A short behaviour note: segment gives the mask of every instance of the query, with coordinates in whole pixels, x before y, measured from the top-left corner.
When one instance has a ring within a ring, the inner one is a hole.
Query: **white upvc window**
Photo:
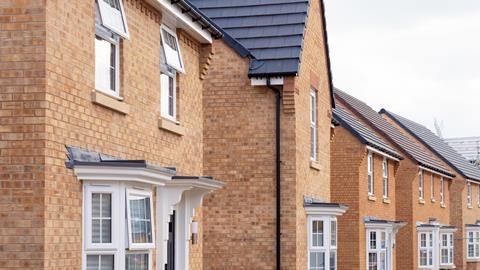
[[[391,249],[389,248],[391,239],[391,235],[388,230],[384,229],[367,229],[367,270],[391,270],[391,260],[390,262],[391,254]]]
[[[373,196],[374,194],[374,182],[373,167],[374,165],[373,160],[374,162],[373,155],[373,154],[370,150],[368,153],[367,162],[367,166],[368,180],[367,178],[368,184],[368,195]]]
[[[434,265],[434,233],[432,232],[419,232],[418,235],[418,248],[419,252],[418,256],[419,264],[420,267],[428,268],[432,268]]]
[[[480,259],[480,229],[467,229],[467,259]]]
[[[99,14],[101,19],[102,26],[121,36],[125,38],[129,38],[128,28],[124,10],[123,5],[121,0],[97,0]]]
[[[431,173],[430,182],[430,197],[431,201],[435,201],[435,188],[434,179],[434,175],[435,174]]]
[[[383,198],[385,198],[385,199],[389,197],[388,184],[389,186],[388,175],[388,160],[385,156],[383,159],[382,166],[383,185]]]
[[[177,35],[175,31],[164,25],[161,25],[161,40],[163,52],[165,56],[165,60],[167,65],[179,72],[184,73],[185,71],[179,44]]]
[[[470,182],[468,182],[467,185],[467,206],[470,207],[472,206],[472,187]]]
[[[444,192],[444,179],[442,176],[440,179],[440,203],[443,204],[445,203]]]
[[[152,216],[153,203],[152,200],[152,193],[149,191],[134,189],[127,189],[127,213],[128,231],[129,249],[132,250],[147,249],[154,248],[154,235],[153,230],[154,226]]]
[[[100,10],[97,3],[96,6],[96,21],[95,44],[95,89],[103,92],[109,95],[118,96],[120,95],[120,45],[119,47],[120,39],[118,34],[105,27],[102,23],[100,17]],[[104,0],[98,0],[98,3],[104,3]]]
[[[441,233],[440,236],[440,264],[443,266],[451,266],[455,263],[453,261],[454,255],[454,234],[452,233]]]
[[[327,217],[313,216],[309,218],[308,233],[309,249],[308,254],[309,270],[336,270],[337,262],[337,220],[333,217]]]
[[[317,91],[313,88],[310,92],[310,133],[311,137],[310,148],[310,159],[316,161],[317,159]]]
[[[419,200],[424,200],[424,175],[423,170],[420,170],[419,175],[419,190],[418,197],[419,195]]]
[[[152,215],[152,192],[148,189],[127,186],[115,181],[109,183],[85,182],[84,187],[84,248],[84,270],[118,270],[122,269],[131,270],[151,270],[152,266],[151,254],[155,241],[154,237],[155,233]]]

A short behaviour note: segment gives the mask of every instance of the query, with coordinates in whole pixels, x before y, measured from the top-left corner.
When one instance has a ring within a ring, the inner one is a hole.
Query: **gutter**
[[[267,77],[266,86],[275,92],[275,142],[276,148],[275,153],[276,157],[275,159],[276,167],[275,165],[276,177],[276,269],[279,270],[281,269],[281,161],[280,157],[281,151],[281,145],[280,141],[281,133],[280,127],[281,113],[281,91],[284,86],[278,86],[276,87],[271,84],[271,79]]]

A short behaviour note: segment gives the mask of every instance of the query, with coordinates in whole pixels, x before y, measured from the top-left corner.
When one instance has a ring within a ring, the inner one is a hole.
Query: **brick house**
[[[453,255],[455,251],[454,240],[454,234],[457,230],[452,215],[455,210],[451,198],[456,182],[454,171],[441,159],[427,147],[392,122],[384,118],[365,103],[336,88],[335,93],[337,106],[345,108],[364,123],[367,127],[376,132],[378,136],[397,149],[404,159],[399,161],[398,166],[395,170],[395,220],[407,222],[406,226],[399,230],[395,243],[395,269],[450,269],[455,267]],[[366,269],[384,269],[373,260]],[[361,195],[368,198],[368,191]]]
[[[204,81],[204,162],[205,174],[213,176],[227,183],[224,188],[206,197],[202,208],[203,240],[203,269],[336,269],[336,254],[337,216],[346,211],[345,207],[332,202],[330,195],[330,145],[333,98],[329,67],[328,51],[322,2],[318,0],[274,0],[225,1],[193,0],[196,7],[224,30],[224,41],[213,42],[211,65]]]
[[[399,165],[403,157],[388,141],[351,111],[344,107],[341,103],[337,102],[334,112],[334,119],[337,123],[331,147],[331,163],[332,177],[331,188],[332,200],[349,206],[349,211],[339,218],[339,244],[342,248],[338,252],[338,269],[344,270],[351,269],[395,269],[396,255],[399,251],[395,246],[397,232],[407,224],[397,220],[395,206],[397,201],[396,187]]]
[[[1,22],[0,95],[0,269],[174,269],[201,269],[202,253],[201,226],[198,222],[201,212],[192,220],[195,208],[200,205],[203,195],[222,187],[222,183],[203,176],[203,95],[202,80],[207,70],[212,41],[222,33],[186,1],[146,0],[26,1],[3,1],[0,5]]]
[[[453,182],[451,189],[450,203],[452,208],[451,217],[452,224],[458,229],[455,235],[455,263],[456,269],[480,269],[480,249],[480,170],[471,163],[452,148],[444,141],[425,127],[408,119],[383,109],[379,112],[383,117],[394,124],[400,129],[412,136],[416,141],[422,144],[433,152],[449,166],[450,170],[455,172],[456,176]]]

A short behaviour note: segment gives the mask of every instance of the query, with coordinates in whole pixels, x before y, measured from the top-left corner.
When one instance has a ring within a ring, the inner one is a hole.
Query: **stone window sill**
[[[311,160],[310,163],[310,168],[314,169],[315,170],[320,171],[321,168],[319,163],[317,162],[319,161],[315,161]]]
[[[466,207],[469,209],[473,209],[473,206],[469,205]]]
[[[440,265],[440,269],[456,269],[456,266],[454,265]]]
[[[446,208],[446,204],[444,203],[442,203],[440,204],[441,208]]]
[[[160,117],[158,120],[158,127],[163,130],[165,130],[180,136],[184,136],[186,132],[184,127],[181,126],[178,122],[174,122],[170,120]]]
[[[425,200],[423,199],[419,199],[418,202],[420,204],[425,204]]]
[[[435,203],[437,201],[433,198],[432,197],[430,201],[432,202],[430,203]]]
[[[130,106],[121,101],[123,99],[119,97],[114,97],[110,95],[105,94],[98,91],[93,91],[92,94],[92,102],[101,106],[114,110],[123,114],[128,114],[130,110]]]
[[[476,263],[480,262],[480,258],[467,258],[467,263]]]
[[[375,202],[377,199],[374,195],[368,195],[368,200],[371,201]]]
[[[392,201],[388,198],[383,198],[383,203],[388,204],[392,203],[390,202]]]

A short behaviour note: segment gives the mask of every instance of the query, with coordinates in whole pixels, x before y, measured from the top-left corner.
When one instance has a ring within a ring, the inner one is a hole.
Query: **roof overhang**
[[[400,160],[399,158],[395,157],[394,156],[387,153],[371,146],[369,146],[367,145],[366,147],[368,151],[370,151],[378,154],[392,160],[399,162]]]
[[[139,182],[158,186],[162,186],[166,183],[170,181],[175,172],[167,169],[150,166],[145,167],[135,166],[129,166],[129,164],[113,164],[106,162],[79,162],[73,166],[74,173],[79,180],[106,181],[116,181]]]
[[[375,228],[389,228],[393,230],[393,231],[397,231],[401,228],[408,224],[407,223],[407,222],[402,221],[384,220],[379,219],[370,217],[368,217],[364,219],[365,227],[370,229]]]
[[[212,43],[213,38],[218,38],[222,36],[221,31],[215,26],[197,9],[187,1],[183,0],[169,1],[171,0],[144,0],[147,2],[161,12],[162,12],[162,22],[167,23],[178,28],[180,28],[187,32],[201,43]]]
[[[337,216],[341,216],[347,211],[348,207],[345,205],[334,203],[320,202],[322,201],[309,197],[304,197],[304,207],[307,215],[318,215]]]
[[[422,170],[427,171],[432,173],[443,177],[448,179],[452,179],[456,176],[455,175],[451,175],[437,171],[438,170],[434,170],[422,165],[419,165],[419,168]]]
[[[277,76],[273,77],[252,77],[251,80],[251,85],[254,86],[269,86],[267,85],[276,86],[284,85],[284,77],[282,76]]]

